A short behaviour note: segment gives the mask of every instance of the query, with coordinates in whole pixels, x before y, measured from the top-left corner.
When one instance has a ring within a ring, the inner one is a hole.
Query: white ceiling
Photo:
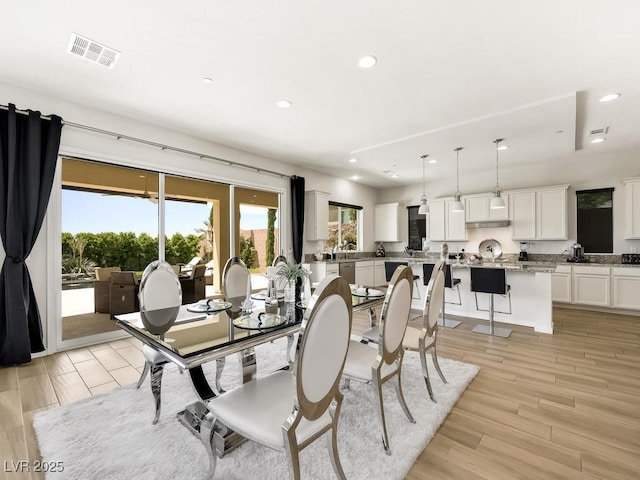
[[[540,0],[531,3],[508,0],[400,0],[393,2],[386,0],[264,0],[116,1],[105,2],[32,0],[20,2],[3,2],[3,27],[0,31],[0,82],[157,124],[212,141],[339,176],[361,175],[360,182],[380,188],[422,182],[421,154],[437,158],[439,163],[426,169],[429,181],[455,175],[455,147],[462,146],[459,169],[466,174],[495,169],[494,138],[503,136],[510,149],[500,154],[501,167],[567,161],[582,149],[610,152],[639,149],[640,113],[640,36],[637,29],[640,1]],[[72,31],[123,52],[114,69],[107,69],[65,52]],[[589,130],[609,126],[606,143],[593,146],[587,139]],[[379,60],[375,67],[365,70],[356,65],[363,54],[374,54]],[[611,103],[597,102],[603,94],[621,92],[623,97]],[[278,108],[274,102],[285,97],[294,103],[288,111]],[[396,180],[382,170],[397,171]],[[204,84],[203,77],[212,77],[212,84]],[[352,156],[359,160],[357,164],[347,163]]]

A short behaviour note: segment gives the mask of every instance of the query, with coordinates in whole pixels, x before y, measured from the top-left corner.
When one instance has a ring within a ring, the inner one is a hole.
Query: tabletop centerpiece
[[[298,278],[304,279],[309,277],[311,272],[302,266],[302,264],[293,262],[287,260],[279,264],[276,271],[276,275],[283,277],[287,280],[287,282],[284,288],[284,302],[295,302],[296,282]]]

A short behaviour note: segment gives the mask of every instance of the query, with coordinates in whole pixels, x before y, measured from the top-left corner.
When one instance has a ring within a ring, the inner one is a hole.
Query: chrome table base
[[[196,402],[189,405],[182,411],[177,414],[178,420],[187,427],[190,432],[203,441],[206,444],[209,440],[211,444],[211,448],[207,448],[207,452],[215,453],[218,458],[222,458],[226,454],[230,452],[247,440],[244,437],[229,429],[218,421],[215,425],[213,433],[201,431],[201,427],[205,418],[209,412],[205,404],[201,402]]]

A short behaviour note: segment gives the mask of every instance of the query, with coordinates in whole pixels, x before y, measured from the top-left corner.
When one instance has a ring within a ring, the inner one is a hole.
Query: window
[[[604,188],[606,189],[585,190],[576,192],[577,200],[577,240],[582,246],[585,253],[613,253],[613,205],[612,198],[613,188]]]
[[[341,250],[361,250],[360,237],[359,233],[360,215],[362,207],[358,206],[329,202],[328,223],[328,238],[324,243],[325,250],[329,251],[334,248]]]
[[[408,216],[408,248],[414,250],[423,250],[423,241],[426,237],[426,216],[418,214],[419,206],[407,206]]]

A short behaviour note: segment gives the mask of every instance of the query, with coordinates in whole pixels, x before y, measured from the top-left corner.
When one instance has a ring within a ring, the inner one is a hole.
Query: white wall
[[[539,253],[560,254],[566,246],[576,241],[576,190],[592,189],[613,187],[614,221],[614,254],[629,253],[632,247],[640,251],[640,240],[624,240],[625,201],[624,187],[620,181],[624,178],[640,176],[640,150],[625,150],[608,154],[601,154],[594,148],[578,151],[565,158],[557,159],[529,168],[501,166],[500,181],[501,187],[506,190],[564,184],[570,184],[568,195],[568,231],[569,239],[565,241],[544,241],[530,242],[529,253]],[[468,229],[468,242],[449,242],[449,252],[455,252],[456,247],[471,252],[477,252],[478,243],[485,238],[493,238],[501,242],[505,253],[519,253],[519,243],[511,241],[511,227],[495,229]],[[419,205],[422,192],[422,183],[413,185],[380,190],[377,203],[400,202],[406,205]],[[460,187],[462,194],[490,192],[495,184],[495,171],[480,175],[468,176],[460,175]],[[448,182],[427,182],[426,192],[428,199],[451,196],[455,190],[455,178]],[[402,241],[384,246],[391,251],[402,251],[407,241],[407,232],[406,215],[404,215],[401,231]],[[440,246],[439,242],[429,242],[429,249],[438,251]]]

